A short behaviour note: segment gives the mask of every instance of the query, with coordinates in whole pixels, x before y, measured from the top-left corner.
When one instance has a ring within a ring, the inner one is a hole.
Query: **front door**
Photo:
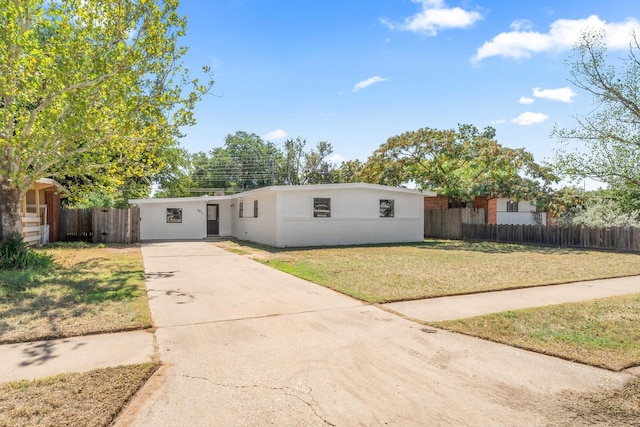
[[[219,204],[207,204],[207,235],[219,235]]]

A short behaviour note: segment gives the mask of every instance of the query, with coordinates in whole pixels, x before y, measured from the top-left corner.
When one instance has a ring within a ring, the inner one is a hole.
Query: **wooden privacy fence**
[[[485,209],[461,208],[453,208],[451,209],[428,209],[424,211],[424,236],[432,238],[453,239],[463,239],[463,224],[481,224],[485,223]]]
[[[601,228],[569,227],[530,225],[506,225],[484,224],[462,224],[462,238],[472,240],[487,240],[503,242],[546,245],[554,246],[607,249],[634,251],[640,251],[640,228],[634,227],[615,227]]]
[[[83,241],[97,243],[122,243],[126,244],[139,242],[140,238],[139,215],[139,207],[124,209],[104,209],[100,208],[78,209],[62,209],[60,226],[61,240],[66,241]]]

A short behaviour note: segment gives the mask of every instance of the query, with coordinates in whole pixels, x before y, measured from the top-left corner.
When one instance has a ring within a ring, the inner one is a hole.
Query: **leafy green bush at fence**
[[[31,268],[45,268],[50,267],[53,263],[53,257],[45,253],[34,251],[27,246],[22,237],[16,234],[8,239],[5,243],[0,243],[0,270],[11,270]]]

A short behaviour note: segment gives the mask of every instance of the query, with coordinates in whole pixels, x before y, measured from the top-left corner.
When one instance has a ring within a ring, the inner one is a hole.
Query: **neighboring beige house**
[[[140,236],[142,240],[204,239],[208,236],[226,236],[277,247],[292,247],[361,244],[423,241],[424,223],[423,193],[417,190],[362,183],[293,186],[272,186],[231,195],[157,199],[138,199],[128,201],[140,208]]]
[[[22,200],[21,212],[23,231],[23,238],[26,243],[30,245],[38,245],[59,240],[60,204],[60,199],[67,196],[67,190],[54,180],[45,178],[37,181]]]

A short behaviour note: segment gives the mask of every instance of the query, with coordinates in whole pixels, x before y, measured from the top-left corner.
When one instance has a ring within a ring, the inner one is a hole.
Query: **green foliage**
[[[317,143],[315,148],[305,151],[307,140],[302,138],[298,137],[295,140],[291,139],[285,141],[285,156],[287,176],[286,177],[286,183],[290,185],[320,184],[334,182],[335,167],[328,159],[333,152],[333,148],[331,144],[325,141],[321,141]]]
[[[200,97],[208,91],[213,83],[205,66],[206,83],[190,78],[180,59],[187,50],[177,43],[186,30],[186,19],[178,14],[178,0],[123,0],[116,3],[105,0],[14,1],[0,0],[0,104],[0,200],[7,191],[18,191],[20,198],[40,178],[55,178],[69,188],[79,199],[87,187],[115,189],[150,185],[149,177],[165,168],[167,151],[176,146],[181,127],[194,124],[193,110]],[[10,222],[3,222],[3,240],[12,232],[19,232],[20,224],[13,217]],[[18,212],[19,206],[14,203],[10,208]]]
[[[53,258],[45,253],[36,252],[32,250],[26,245],[21,236],[17,235],[13,235],[0,244],[0,270],[13,270],[33,268],[37,269],[48,268],[53,264]]]
[[[604,228],[612,226],[627,226],[640,227],[640,211],[630,212],[623,210],[614,200],[599,198],[595,199],[588,199],[581,205],[576,206],[570,209],[557,219],[558,225],[569,226],[580,226],[598,228]]]
[[[339,167],[334,170],[333,175],[333,183],[345,183],[360,182],[360,176],[362,172],[363,167],[363,163],[357,159],[342,162]]]
[[[243,191],[283,183],[282,171],[277,169],[282,163],[282,153],[275,144],[264,140],[256,134],[240,131],[226,136],[224,146],[215,148],[208,154],[201,152],[194,154],[191,158],[191,171],[190,176],[193,188],[202,193],[211,193],[217,190],[230,192]]]
[[[333,146],[325,141],[318,142],[314,148],[306,149],[307,140],[303,138],[290,139],[285,142],[283,149],[253,133],[239,131],[234,134],[227,135],[223,147],[216,147],[208,153],[200,152],[190,155],[190,165],[184,167],[178,172],[174,172],[170,179],[164,181],[156,197],[179,196],[198,194],[210,194],[216,191],[237,192],[273,185],[297,185],[341,182],[342,176],[338,173],[334,164],[330,162],[329,157],[333,152]],[[351,179],[352,174],[344,178]]]
[[[533,201],[541,205],[548,203],[551,183],[557,182],[557,178],[548,167],[541,166],[534,162],[533,155],[523,149],[513,149],[501,146],[495,139],[495,130],[489,126],[481,132],[474,125],[459,125],[458,131],[426,128],[408,132],[390,138],[368,159],[359,175],[363,181],[390,185],[398,185],[413,182],[421,188],[436,191],[440,194],[462,201],[468,201],[474,197],[487,195],[495,197],[504,196]]]
[[[576,126],[572,129],[555,129],[553,133],[563,145],[557,152],[556,164],[563,173],[574,178],[590,177],[607,184],[627,213],[640,210],[640,60],[637,55],[640,50],[640,45],[635,34],[630,37],[630,47],[626,58],[609,56],[605,42],[606,34],[602,31],[589,30],[584,32],[575,47],[573,55],[567,60],[574,85],[592,95],[595,108],[586,115],[576,116]]]

